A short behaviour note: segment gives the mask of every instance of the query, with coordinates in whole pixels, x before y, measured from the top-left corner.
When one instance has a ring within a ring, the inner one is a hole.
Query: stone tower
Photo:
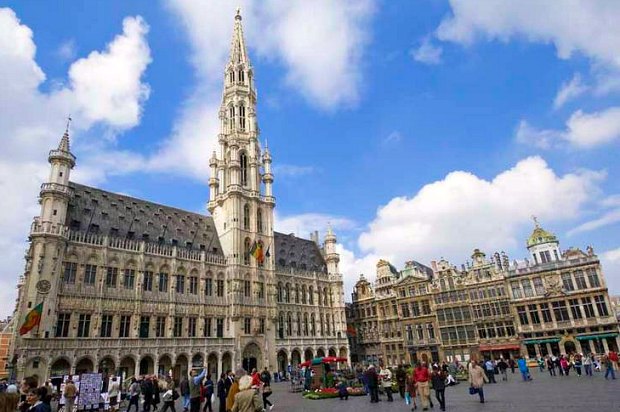
[[[47,159],[51,166],[48,181],[42,184],[39,199],[41,206],[41,214],[33,219],[30,235],[31,245],[26,257],[26,266],[23,293],[17,313],[22,319],[17,320],[21,323],[26,313],[39,303],[43,301],[43,312],[39,327],[32,330],[25,336],[47,338],[54,335],[57,295],[62,273],[62,261],[66,246],[66,229],[65,222],[69,201],[71,197],[71,189],[69,185],[70,172],[75,165],[76,157],[70,152],[69,133],[67,128],[56,150],[51,150]],[[66,268],[67,276],[75,276],[75,268]]]
[[[271,156],[267,147],[262,154],[258,139],[259,133],[256,117],[256,94],[253,69],[249,59],[243,34],[241,14],[237,11],[234,23],[229,62],[226,67],[221,107],[219,112],[220,130],[218,137],[219,148],[213,154],[210,160],[211,175],[209,180],[210,194],[208,209],[213,216],[224,254],[229,262],[228,276],[232,301],[230,330],[233,336],[240,336],[238,351],[246,368],[251,367],[249,359],[255,358],[257,367],[273,367],[275,363],[275,290],[273,216],[275,201],[272,192]],[[248,316],[251,320],[252,336],[240,332],[247,329]],[[265,290],[256,290],[263,282]]]

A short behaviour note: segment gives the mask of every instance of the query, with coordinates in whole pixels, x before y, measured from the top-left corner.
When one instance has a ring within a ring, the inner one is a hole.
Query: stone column
[[[140,357],[138,357],[135,363],[135,367],[134,374],[135,377],[139,376],[140,370]]]
[[[159,363],[159,355],[154,355],[154,360],[153,358],[154,364],[154,373],[155,375],[159,375],[159,369],[158,371]]]
[[[219,351],[217,357],[217,365],[216,376],[219,380],[219,376],[225,371],[221,370],[223,369],[222,360],[222,355],[221,351]]]
[[[604,350],[605,353],[607,354],[609,351],[608,343],[606,338],[602,338],[599,340],[601,340]]]

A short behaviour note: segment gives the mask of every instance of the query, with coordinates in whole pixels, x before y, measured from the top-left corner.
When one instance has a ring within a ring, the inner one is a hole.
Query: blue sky
[[[603,260],[611,291],[620,293],[620,167],[618,163],[620,132],[620,28],[620,6],[614,1],[561,2],[381,1],[306,2],[272,0],[264,2],[240,1],[259,94],[258,118],[263,142],[267,139],[274,158],[277,230],[307,236],[311,230],[323,231],[330,220],[341,242],[342,268],[348,289],[362,272],[372,279],[377,259],[388,258],[399,268],[410,258],[426,263],[444,257],[460,266],[476,246],[489,253],[504,249],[513,260],[526,257],[524,242],[532,228],[531,215],[537,215],[543,226],[560,236],[562,247],[592,245]],[[156,2],[0,2],[0,123],[6,148],[0,155],[0,189],[14,195],[1,201],[0,240],[6,264],[0,272],[8,302],[13,301],[13,286],[23,267],[24,240],[32,217],[37,214],[36,195],[46,173],[46,153],[60,138],[67,113],[74,117],[72,136],[78,161],[73,180],[202,213],[208,197],[208,161],[217,133],[217,109],[236,5],[229,1],[199,2],[171,0]],[[12,303],[6,303],[0,314],[9,314]]]

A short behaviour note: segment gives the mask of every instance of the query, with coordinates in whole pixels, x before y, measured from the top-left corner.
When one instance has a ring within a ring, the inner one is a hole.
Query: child
[[[340,400],[348,400],[348,392],[346,383],[343,379],[339,384],[338,386],[339,396]]]

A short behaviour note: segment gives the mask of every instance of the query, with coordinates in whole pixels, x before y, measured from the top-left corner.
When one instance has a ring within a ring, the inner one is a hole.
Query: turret
[[[535,227],[527,242],[527,248],[532,258],[535,265],[558,261],[561,259],[561,255],[559,247],[559,241],[555,235],[543,229],[539,224],[538,220],[534,216]]]
[[[266,142],[263,157],[263,161],[264,173],[262,177],[262,180],[265,185],[265,196],[269,196],[269,197],[273,196],[272,186],[274,179],[271,168],[272,158],[268,147]]]
[[[334,233],[333,233],[331,225],[328,224],[327,232],[325,236],[324,244],[325,258],[327,266],[328,273],[331,275],[339,275],[339,255],[336,251],[336,247],[337,239]]]

